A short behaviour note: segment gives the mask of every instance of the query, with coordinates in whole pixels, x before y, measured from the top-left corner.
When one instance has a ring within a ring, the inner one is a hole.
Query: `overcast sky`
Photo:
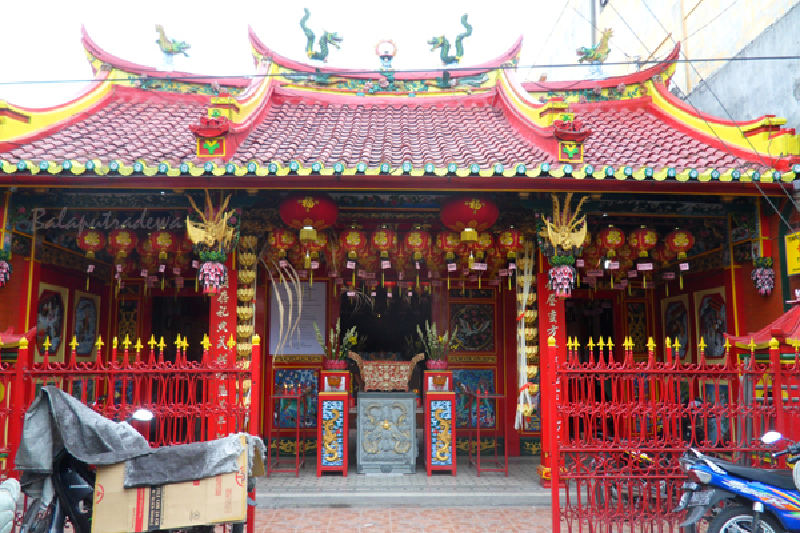
[[[525,36],[521,64],[576,63],[575,48],[590,45],[589,0],[473,1],[450,2],[410,0],[387,2],[352,0],[255,1],[217,0],[149,0],[129,1],[106,0],[6,1],[3,10],[4,26],[0,34],[0,48],[3,52],[0,74],[0,98],[19,105],[39,107],[63,102],[83,91],[86,81],[9,85],[9,81],[87,80],[92,74],[80,43],[80,24],[84,24],[90,35],[102,49],[126,60],[156,67],[166,67],[156,41],[155,24],[163,24],[169,37],[191,43],[190,57],[176,56],[173,69],[202,74],[245,75],[254,73],[247,33],[249,23],[267,46],[290,58],[305,61],[305,37],[298,24],[305,6],[312,12],[308,24],[318,39],[322,30],[337,31],[344,39],[341,49],[331,51],[327,65],[354,68],[377,68],[379,64],[373,50],[380,39],[392,39],[398,46],[395,69],[432,68],[442,66],[436,53],[425,42],[435,35],[445,34],[453,45],[455,36],[463,30],[459,17],[467,12],[474,33],[464,41],[465,52],[461,65],[468,66],[494,58],[506,51],[520,34]],[[589,75],[583,68],[564,69],[523,69],[522,75],[536,79],[546,70],[550,79],[572,79]]]

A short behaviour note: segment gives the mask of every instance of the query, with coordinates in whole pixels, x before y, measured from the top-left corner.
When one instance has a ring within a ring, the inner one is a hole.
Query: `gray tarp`
[[[49,479],[54,459],[63,447],[77,459],[90,465],[106,465],[131,460],[126,466],[125,487],[155,485],[199,479],[236,471],[236,459],[243,451],[237,434],[219,440],[153,449],[133,427],[124,422],[115,422],[100,415],[70,395],[53,386],[42,387],[25,416],[22,440],[16,456],[16,468],[23,471],[23,491],[34,497],[42,497],[46,504],[52,496]],[[249,465],[253,464],[253,454],[265,452],[260,438],[248,436]]]

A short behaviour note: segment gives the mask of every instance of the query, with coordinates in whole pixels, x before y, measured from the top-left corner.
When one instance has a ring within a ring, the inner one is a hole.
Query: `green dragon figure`
[[[343,38],[335,32],[330,32],[324,31],[322,35],[319,39],[320,51],[318,52],[313,51],[315,34],[305,25],[310,16],[309,10],[304,7],[304,15],[300,21],[300,26],[307,38],[306,51],[308,58],[314,60],[320,60],[326,63],[329,52],[328,46],[329,44],[339,49]]]
[[[444,35],[432,37],[427,43],[432,46],[431,52],[440,47],[440,59],[444,65],[459,63],[463,55],[463,39],[472,34],[472,26],[467,21],[468,14],[464,14],[461,18],[461,24],[465,27],[466,31],[458,35],[455,41],[456,55],[449,55],[450,45],[449,41]]]
[[[159,38],[156,42],[163,53],[170,56],[181,54],[188,57],[187,49],[192,47],[184,41],[171,40],[166,37],[163,26],[159,24],[154,27],[159,34]]]
[[[609,41],[613,33],[613,29],[608,28],[603,31],[599,44],[591,48],[581,47],[576,50],[577,54],[579,56],[579,63],[583,63],[585,61],[591,63],[603,63],[608,57],[610,50],[609,45]]]

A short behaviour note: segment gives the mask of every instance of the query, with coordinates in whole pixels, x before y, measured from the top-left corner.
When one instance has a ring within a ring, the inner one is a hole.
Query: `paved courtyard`
[[[353,463],[346,478],[336,474],[327,474],[317,479],[312,457],[298,475],[282,473],[258,479],[257,492],[256,531],[307,532],[460,532],[550,532],[550,490],[540,487],[536,470],[538,458],[510,458],[508,478],[501,473],[483,473],[479,478],[464,458],[459,459],[457,476],[441,473],[428,477],[423,466],[418,464],[416,474],[383,475],[357,474]]]

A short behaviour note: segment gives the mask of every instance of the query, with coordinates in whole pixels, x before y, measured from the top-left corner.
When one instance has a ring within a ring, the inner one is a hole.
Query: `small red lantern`
[[[414,269],[416,273],[416,285],[418,289],[420,285],[420,266],[418,262],[429,259],[431,252],[431,237],[429,233],[418,227],[405,234],[404,243],[404,247],[411,257],[414,262]]]
[[[155,251],[152,246],[152,242],[148,237],[139,241],[137,247],[137,251],[140,256],[145,256],[154,255]]]
[[[328,236],[324,233],[318,233],[316,237],[313,241],[307,241],[303,243],[303,248],[305,253],[304,258],[304,268],[309,269],[309,284],[313,284],[313,275],[314,265],[311,263],[320,261],[321,255],[327,248],[329,243]]]
[[[681,261],[687,260],[687,253],[694,245],[695,240],[692,234],[684,230],[676,229],[666,236],[665,241],[666,246],[672,253],[677,254],[677,258]],[[679,267],[679,275],[680,289],[683,289],[683,275],[684,269],[688,269],[688,263],[682,263]]]
[[[159,261],[163,262],[167,260],[168,254],[175,251],[177,246],[177,239],[174,234],[166,230],[159,230],[150,233],[149,238],[153,250],[158,253]]]
[[[629,245],[639,257],[648,257],[649,251],[655,247],[658,242],[658,235],[656,231],[645,226],[641,226],[641,227],[631,232],[628,238]]]
[[[676,229],[667,235],[665,239],[665,243],[667,247],[673,254],[677,254],[678,260],[683,260],[687,258],[687,253],[694,245],[695,240],[693,236],[690,232],[684,230]]]
[[[458,233],[452,232],[440,232],[436,237],[434,246],[444,254],[444,258],[448,263],[455,262],[455,254],[459,247],[460,241]]]
[[[379,252],[380,257],[383,259],[389,258],[389,253],[397,248],[397,236],[396,232],[384,225],[372,233],[370,241],[371,247]]]
[[[416,228],[406,234],[404,240],[404,244],[407,251],[410,252],[414,261],[420,261],[429,257],[431,252],[431,237],[429,233],[419,228]]]
[[[346,253],[348,259],[354,261],[364,254],[369,242],[366,233],[353,227],[344,231],[340,235],[340,243],[342,248]]]
[[[358,267],[357,261],[363,256],[369,242],[366,233],[353,227],[341,233],[339,241],[342,249],[346,254],[346,268],[352,270],[351,285],[355,286],[356,271]]]
[[[597,241],[601,250],[609,257],[613,257],[616,255],[616,251],[624,245],[626,240],[624,232],[612,225],[611,225],[598,232]]]
[[[106,239],[104,235],[98,231],[93,229],[84,230],[79,233],[77,237],[77,244],[80,249],[86,252],[86,256],[90,259],[94,259],[96,253],[104,248],[106,243]]]
[[[276,228],[268,235],[268,244],[271,250],[277,251],[279,260],[286,258],[288,250],[289,250],[295,247],[297,243],[297,234],[288,228]]]
[[[109,236],[109,248],[117,260],[127,257],[129,253],[136,248],[138,241],[137,235],[132,231],[125,229],[118,229],[112,231]]]
[[[316,241],[318,231],[329,227],[335,223],[338,213],[338,208],[332,199],[326,195],[320,194],[290,195],[279,207],[280,218],[289,226],[300,230],[299,240],[303,243]]]
[[[498,234],[497,242],[501,252],[505,253],[509,263],[514,263],[517,257],[517,254],[522,251],[525,243],[524,236],[521,231],[520,231],[512,227]]]
[[[498,207],[491,200],[478,196],[462,196],[450,200],[442,206],[440,216],[443,224],[449,229],[460,232],[460,241],[465,242],[476,242],[478,238],[478,232],[485,231],[494,224],[499,214]]]

